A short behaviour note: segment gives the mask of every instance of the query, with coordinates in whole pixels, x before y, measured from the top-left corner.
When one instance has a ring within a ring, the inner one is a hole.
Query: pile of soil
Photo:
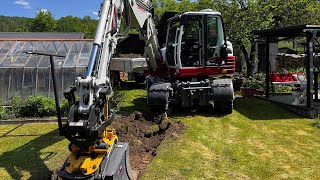
[[[129,142],[129,154],[130,162],[132,169],[134,173],[134,178],[139,178],[146,169],[147,166],[151,161],[156,154],[157,147],[160,145],[163,140],[174,140],[187,127],[180,122],[173,122],[168,119],[166,115],[143,114],[139,112],[135,112],[128,116],[120,115],[116,118],[112,124],[112,128],[116,129],[120,142]],[[50,179],[58,179],[58,171],[54,171]]]
[[[187,127],[180,122],[173,122],[168,119],[165,115],[154,116],[153,114],[143,114],[139,112],[136,112],[129,116],[119,116],[113,123],[113,128],[116,129],[119,136],[119,140],[125,142],[129,142],[129,155],[131,166],[133,170],[136,174],[141,175],[156,154],[156,149],[161,143],[164,139],[174,139]]]

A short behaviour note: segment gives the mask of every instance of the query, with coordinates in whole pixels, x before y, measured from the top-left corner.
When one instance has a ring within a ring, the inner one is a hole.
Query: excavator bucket
[[[133,179],[133,174],[129,160],[129,147],[128,143],[121,142],[116,145],[109,158],[109,160],[107,164],[106,169],[103,174],[103,177],[107,179],[122,180]]]
[[[59,177],[62,179],[76,179],[91,180],[96,179],[98,180],[103,179],[124,180],[129,180],[134,179],[133,173],[131,167],[129,160],[129,147],[128,143],[122,142],[117,142],[119,143],[115,144],[113,149],[108,156],[104,158],[104,159],[101,163],[99,170],[97,170],[94,174],[90,175],[84,175],[80,173],[71,174],[66,171],[67,163],[65,163],[61,170],[59,172]]]

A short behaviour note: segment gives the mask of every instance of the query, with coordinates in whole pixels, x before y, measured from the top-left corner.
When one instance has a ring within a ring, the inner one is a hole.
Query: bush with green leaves
[[[12,111],[16,117],[44,117],[55,116],[56,114],[56,109],[55,102],[54,98],[51,98],[38,95],[39,96],[30,96],[25,100],[18,96],[15,96],[12,100],[10,104],[12,107]],[[63,99],[61,102],[61,112],[63,116],[66,116],[68,111],[68,104],[67,100]]]
[[[261,73],[257,73],[252,76],[248,78],[244,79],[243,84],[242,86],[246,88],[252,88],[260,90],[264,90],[265,88],[265,74]]]
[[[5,109],[2,105],[2,99],[0,99],[0,119],[5,119],[5,118],[7,115],[7,113]]]

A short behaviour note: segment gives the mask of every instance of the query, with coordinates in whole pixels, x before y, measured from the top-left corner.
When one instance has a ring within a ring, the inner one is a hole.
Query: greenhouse
[[[78,76],[83,74],[88,63],[92,45],[92,40],[84,39],[84,35],[81,33],[6,33],[0,33],[0,81],[2,85],[0,87],[0,96],[4,103],[8,103],[14,96],[21,96],[25,98],[31,95],[40,94],[46,96],[53,96],[53,87],[52,83],[49,57],[26,54],[26,51],[34,51],[65,55],[65,58],[55,58],[55,63],[57,76],[58,88],[61,98],[64,89],[70,86],[74,86],[75,78]]]

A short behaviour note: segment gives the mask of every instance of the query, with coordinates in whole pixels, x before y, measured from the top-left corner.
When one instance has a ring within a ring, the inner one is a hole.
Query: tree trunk
[[[249,54],[244,44],[242,42],[241,45],[241,50],[244,56],[246,62],[247,70],[247,77],[249,77],[253,75],[254,66],[254,62],[255,48],[254,42],[255,41],[251,40],[250,39],[251,45],[250,51]]]

